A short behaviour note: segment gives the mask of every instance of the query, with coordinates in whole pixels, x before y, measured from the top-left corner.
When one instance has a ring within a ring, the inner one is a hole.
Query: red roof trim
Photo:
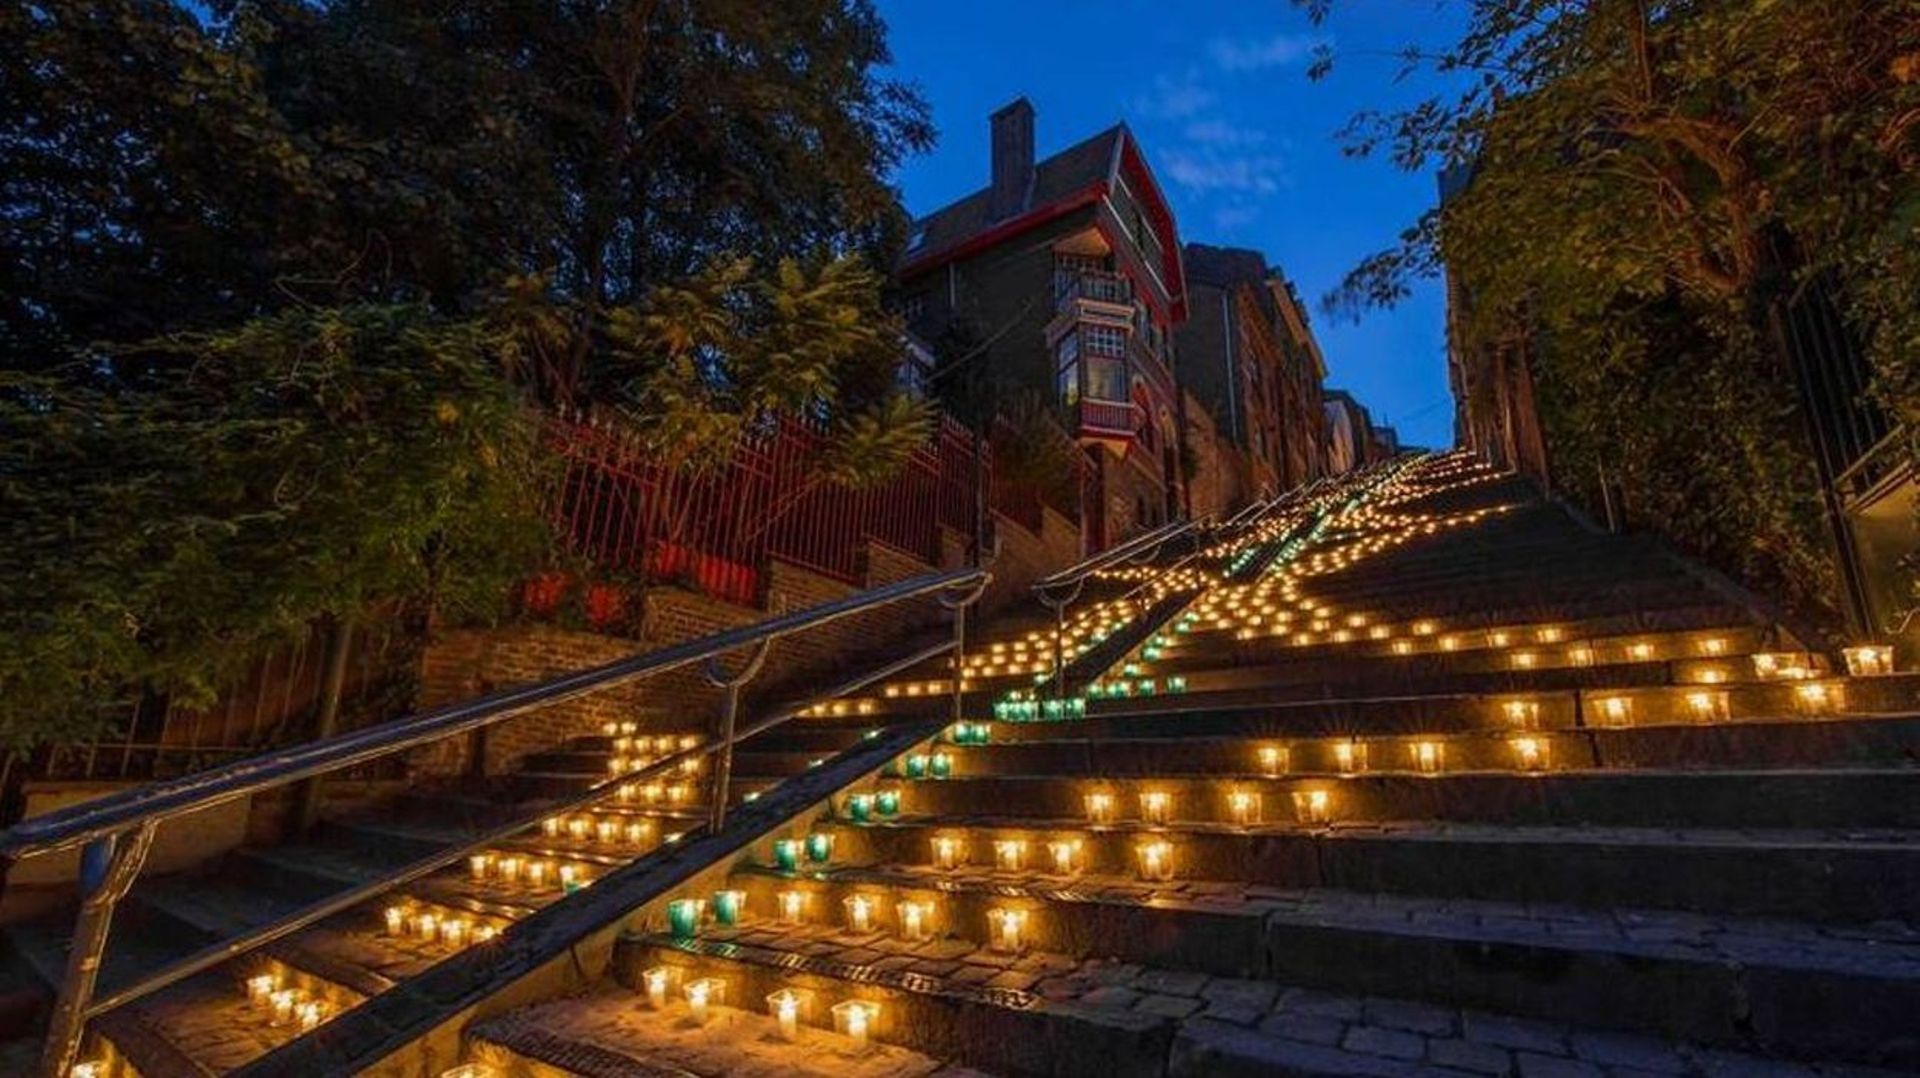
[[[925,272],[950,262],[972,255],[1087,205],[1096,203],[1106,195],[1107,183],[1103,180],[1091,183],[1052,202],[1035,208],[993,226],[956,245],[904,262],[899,269],[899,275],[903,278]]]
[[[1137,191],[1143,189],[1154,211],[1154,229],[1162,250],[1161,275],[1171,296],[1174,321],[1184,321],[1187,314],[1184,273],[1180,258],[1180,246],[1169,204],[1139,149],[1136,141],[1129,130],[1123,140],[1121,164],[1127,178]]]

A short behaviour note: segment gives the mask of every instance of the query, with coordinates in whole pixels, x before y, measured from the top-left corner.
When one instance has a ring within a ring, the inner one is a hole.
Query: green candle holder
[[[776,867],[783,871],[791,872],[797,870],[802,843],[795,839],[788,838],[774,841],[773,850]]]
[[[849,795],[846,805],[849,818],[853,821],[859,823],[866,823],[871,820],[874,806],[874,795],[863,793]]]
[[[669,902],[667,909],[668,924],[671,934],[677,939],[690,939],[696,935],[699,927],[701,901],[694,899],[679,899]]]
[[[805,849],[808,861],[819,864],[825,863],[830,859],[833,845],[833,834],[826,832],[813,832],[808,835],[805,844]]]
[[[723,890],[713,894],[713,906],[716,923],[727,926],[733,926],[739,923],[744,910],[745,892],[737,890]]]
[[[909,779],[920,779],[926,777],[929,766],[929,757],[924,754],[915,754],[907,757],[905,762],[904,773]]]
[[[942,780],[949,778],[952,774],[953,762],[951,754],[939,752],[931,755],[928,771],[933,779]]]
[[[880,817],[885,818],[892,818],[900,812],[901,800],[900,790],[889,788],[879,791],[874,797],[874,807]]]

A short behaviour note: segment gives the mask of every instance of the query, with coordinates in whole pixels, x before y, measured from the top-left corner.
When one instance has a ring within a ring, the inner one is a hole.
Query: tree
[[[419,307],[296,309],[231,330],[158,339],[142,346],[103,351],[39,373],[6,375],[0,389],[0,494],[10,509],[0,520],[0,541],[19,567],[0,580],[0,740],[9,748],[88,735],[102,717],[90,706],[142,684],[200,701],[271,641],[304,631],[317,617],[355,619],[387,604],[426,601],[451,616],[486,617],[549,548],[534,440],[538,422],[500,372],[502,331],[479,321],[446,319]]]
[[[1410,278],[1447,267],[1472,301],[1462,355],[1519,327],[1537,342],[1535,379],[1558,473],[1578,491],[1607,466],[1641,517],[1698,552],[1813,603],[1827,599],[1832,570],[1789,368],[1767,337],[1767,316],[1801,279],[1839,272],[1861,334],[1873,343],[1881,392],[1897,396],[1912,379],[1914,318],[1910,278],[1920,200],[1913,173],[1916,90],[1904,67],[1919,48],[1920,6],[1911,1],[1635,0],[1472,0],[1465,34],[1437,52],[1408,50],[1408,67],[1432,67],[1461,88],[1392,115],[1361,114],[1347,132],[1356,154],[1386,148],[1403,168],[1471,168],[1470,184],[1403,234],[1400,246],[1364,261],[1329,302],[1347,313],[1404,296]],[[1320,17],[1329,5],[1301,1]]]

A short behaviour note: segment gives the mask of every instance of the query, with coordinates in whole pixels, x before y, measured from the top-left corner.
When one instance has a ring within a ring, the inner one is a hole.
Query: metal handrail
[[[543,818],[590,806],[625,786],[672,772],[686,760],[708,757],[731,745],[739,745],[802,714],[812,703],[845,695],[954,650],[956,643],[949,639],[859,675],[809,699],[779,708],[766,718],[735,734],[731,742],[713,740],[668,754],[635,771],[625,773],[558,800],[543,803],[538,812],[493,827],[416,860],[377,879],[356,885],[245,933],[190,954],[96,1000],[87,1007],[85,1016],[89,1019],[139,999],[256,948],[269,944],[390,890],[412,882],[533,827]]]
[[[713,657],[905,599],[977,585],[989,578],[985,569],[972,568],[915,577],[838,600],[636,656],[621,659],[529,686],[522,686],[281,751],[272,752],[171,781],[107,797],[24,821],[0,832],[0,857],[16,859],[67,849],[120,832],[147,820],[159,820],[223,803],[310,776],[355,765],[489,725],[546,706]]]
[[[182,814],[225,803],[282,785],[479,729],[540,708],[707,659],[712,670],[720,657],[744,648],[757,649],[744,670],[724,680],[725,704],[719,736],[699,748],[684,750],[611,783],[634,781],[696,755],[719,753],[713,781],[713,826],[722,822],[733,746],[770,724],[755,724],[746,735],[735,730],[741,688],[759,667],[768,646],[778,638],[896,602],[937,593],[954,616],[954,637],[947,646],[964,655],[965,611],[992,578],[986,569],[975,567],[914,577],[830,602],[552,679],[221,766],[198,774],[115,795],[19,823],[0,833],[0,857],[9,862],[84,845],[80,880],[82,899],[66,968],[43,1048],[40,1070],[50,1078],[64,1078],[76,1058],[87,1020],[107,1006],[162,987],[247,949],[236,942],[201,951],[112,998],[96,1004],[94,992],[115,906],[139,873],[159,823]],[[385,889],[406,881],[364,885],[258,930],[255,945],[279,937]],[[430,868],[420,861],[401,871],[423,874],[447,863],[436,855]],[[956,661],[953,711],[957,717],[964,686]],[[581,795],[580,804],[604,795],[604,785]]]
[[[1037,593],[1080,582],[1093,573],[1112,564],[1133,557],[1149,547],[1156,546],[1181,535],[1200,525],[1198,520],[1176,520],[1122,542],[1105,550],[1092,555],[1073,565],[1034,582],[1032,588]]]

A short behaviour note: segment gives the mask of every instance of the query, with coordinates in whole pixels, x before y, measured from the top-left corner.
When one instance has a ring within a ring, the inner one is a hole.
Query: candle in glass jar
[[[291,1019],[299,994],[296,989],[281,989],[274,992],[270,997],[273,1015],[273,1023],[278,1024],[283,1024]]]
[[[693,899],[677,899],[668,903],[668,920],[671,933],[677,938],[691,938],[697,933],[700,917],[700,901]]]
[[[913,941],[926,940],[931,935],[932,903],[923,901],[904,901],[899,903],[897,908],[900,921],[900,935],[902,939]]]
[[[719,997],[722,991],[722,983],[715,978],[702,978],[686,984],[685,994],[692,1020],[698,1024],[705,1024],[711,1016],[711,1007],[720,1002]]]
[[[775,841],[773,845],[775,864],[781,870],[790,872],[797,870],[801,849],[800,840],[788,838]]]
[[[493,860],[490,854],[481,853],[469,856],[470,877],[477,881],[485,879]]]
[[[387,936],[398,936],[403,934],[405,928],[406,910],[399,906],[389,906],[384,911],[384,919]]]
[[[834,835],[829,832],[812,832],[806,838],[806,853],[809,861],[817,864],[829,862],[834,843]]]
[[[800,923],[803,919],[805,903],[805,893],[798,891],[782,891],[777,893],[776,900],[780,918],[783,922],[794,924]]]
[[[951,754],[946,752],[935,752],[930,756],[928,770],[931,777],[935,779],[946,779],[952,776],[953,768],[953,758]]]
[[[874,807],[878,815],[883,818],[890,818],[895,816],[899,813],[901,803],[900,790],[892,788],[886,788],[877,792],[874,799]]]
[[[855,823],[865,823],[871,821],[874,804],[874,795],[863,793],[850,795],[847,801],[848,816]]]
[[[277,989],[279,982],[277,977],[269,972],[249,978],[246,982],[247,1001],[257,1006],[268,1002],[272,993]]]
[[[724,890],[713,893],[713,907],[716,922],[722,925],[731,926],[739,924],[744,909],[745,892],[740,890]]]
[[[1048,847],[1052,861],[1054,873],[1060,875],[1071,875],[1078,871],[1080,862],[1080,853],[1083,843],[1077,839],[1055,840],[1048,843]]]
[[[650,1007],[660,1011],[666,1007],[671,975],[670,967],[657,966],[646,969],[642,975],[643,984]]]
[[[769,1011],[776,1019],[780,1037],[788,1041],[798,1040],[801,1004],[801,997],[792,989],[783,989],[768,996]]]
[[[990,946],[992,950],[1002,953],[1016,953],[1021,950],[1023,941],[1022,936],[1028,913],[1024,909],[996,908],[987,912],[991,930]]]

